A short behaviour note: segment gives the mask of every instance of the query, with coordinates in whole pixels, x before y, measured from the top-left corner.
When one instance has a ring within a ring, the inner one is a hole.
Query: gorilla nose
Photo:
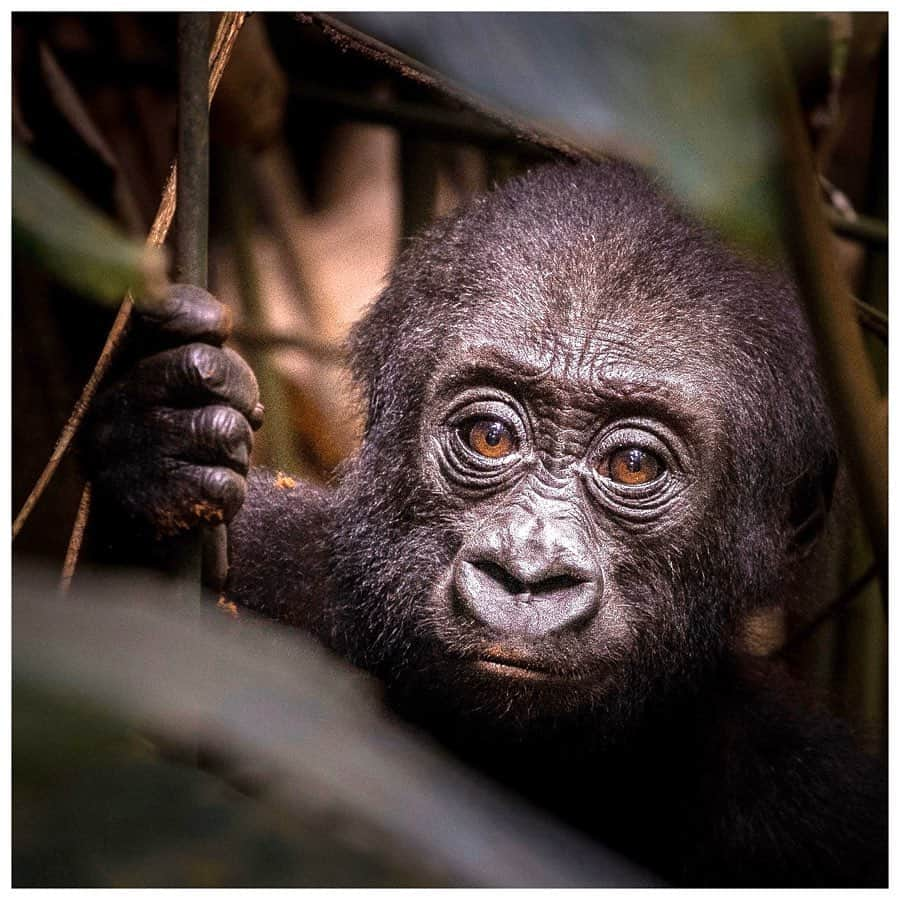
[[[577,629],[592,619],[598,610],[602,591],[601,578],[572,567],[550,569],[524,582],[494,561],[482,559],[472,560],[460,559],[457,563],[454,579],[456,594],[466,611],[477,620],[499,632],[514,634],[529,638],[538,638],[563,631]]]

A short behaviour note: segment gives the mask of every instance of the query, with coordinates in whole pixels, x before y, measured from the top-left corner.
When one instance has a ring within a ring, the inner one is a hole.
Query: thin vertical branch
[[[263,325],[264,312],[260,294],[258,269],[253,256],[252,237],[256,214],[256,198],[257,194],[252,156],[245,148],[224,148],[221,159],[221,187],[225,222],[230,234],[230,246],[233,253],[243,316],[251,326]],[[284,383],[266,347],[247,347],[248,361],[256,374],[262,399],[266,409],[267,440],[270,444],[272,463],[277,467],[293,472],[302,472],[306,465],[300,461],[295,450],[289,405]]]
[[[209,195],[209,140],[207,55],[209,38],[209,13],[182,13],[178,15],[177,44],[178,68],[177,146],[178,176],[176,186],[175,247],[175,281],[207,288]],[[202,531],[178,536],[169,542],[169,562],[166,567],[179,579],[177,594],[185,599],[195,591],[200,592],[203,537]]]
[[[178,135],[177,157],[179,167],[175,224],[175,276],[177,281],[205,288],[207,283],[208,224],[209,210],[209,166],[208,73],[209,13],[180,13],[178,20]]]

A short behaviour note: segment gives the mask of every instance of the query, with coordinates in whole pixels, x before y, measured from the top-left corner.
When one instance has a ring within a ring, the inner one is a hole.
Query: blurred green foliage
[[[435,884],[435,874],[419,869],[414,858],[402,865],[383,857],[378,846],[357,846],[342,833],[339,821],[324,827],[321,818],[305,819],[237,791],[212,774],[162,756],[155,746],[110,712],[101,713],[84,702],[18,679],[14,686],[13,769],[13,887],[326,887],[393,887]]]
[[[165,284],[165,254],[160,250],[127,238],[111,221],[88,205],[53,171],[35,159],[23,148],[14,143],[12,151],[13,182],[12,187],[13,236],[16,249],[25,251],[43,268],[62,283],[89,298],[111,303],[119,302],[129,288],[137,296],[158,296]]]
[[[355,26],[410,53],[448,76],[460,86],[494,104],[595,149],[625,149],[654,166],[681,200],[729,239],[767,255],[778,250],[779,185],[771,170],[778,157],[778,135],[773,125],[770,67],[778,29],[789,21],[784,16],[723,13],[530,13],[366,13],[344,16]]]

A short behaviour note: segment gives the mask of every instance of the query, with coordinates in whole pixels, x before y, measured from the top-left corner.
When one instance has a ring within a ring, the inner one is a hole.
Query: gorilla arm
[[[253,468],[248,475],[246,500],[229,527],[229,575],[226,587],[227,597],[266,616],[317,634],[325,641],[324,618],[332,592],[329,570],[329,536],[330,497],[328,491],[265,469]]]

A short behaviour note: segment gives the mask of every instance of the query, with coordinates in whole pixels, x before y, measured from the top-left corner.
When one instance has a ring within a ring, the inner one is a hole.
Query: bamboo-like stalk
[[[399,142],[399,159],[402,200],[400,237],[402,247],[408,240],[412,236],[429,225],[433,218],[438,173],[434,149],[428,142],[414,136],[404,135]]]
[[[209,13],[180,13],[178,20],[178,135],[177,155],[179,172],[176,188],[175,245],[175,275],[177,281],[207,288],[209,197],[209,168],[208,71]]]
[[[849,471],[859,499],[866,531],[875,555],[885,608],[887,613],[887,448],[886,411],[856,317],[853,299],[839,272],[829,246],[828,228],[817,193],[810,147],[783,56],[777,56],[775,94],[784,130],[783,134],[784,230],[786,243],[820,355],[822,369],[841,442],[849,463]]]
[[[209,170],[208,67],[209,13],[180,13],[178,19],[177,51],[178,59],[178,99],[177,156],[179,171],[176,187],[175,246],[175,281],[206,288],[208,268]],[[205,529],[173,538],[170,542],[168,566],[179,581],[175,592],[185,600],[196,591],[199,597],[204,542],[211,544],[206,556],[216,560],[219,556],[217,543],[225,537],[217,528],[204,535]],[[213,562],[211,576],[225,578]]]
[[[222,153],[223,206],[235,261],[238,286],[244,319],[253,327],[261,326],[265,318],[260,294],[258,273],[252,250],[252,238],[255,216],[255,196],[252,160],[247,148],[235,147]],[[261,397],[266,409],[267,433],[273,464],[287,471],[302,472],[304,467],[294,448],[290,413],[283,381],[266,347],[247,347],[248,360],[257,377]]]

